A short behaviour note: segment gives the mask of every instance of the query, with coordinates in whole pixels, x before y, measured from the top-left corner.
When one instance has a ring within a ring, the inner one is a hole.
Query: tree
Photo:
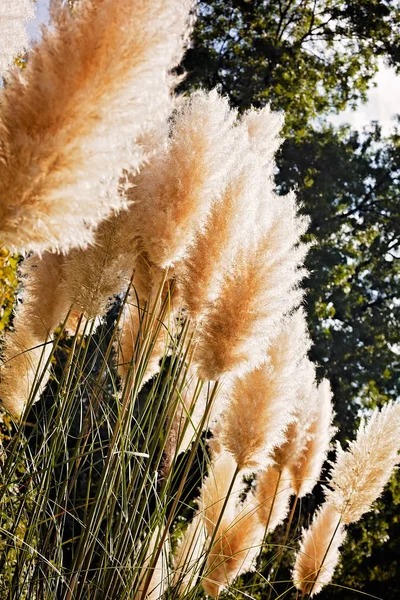
[[[287,130],[303,135],[310,119],[327,112],[341,110],[347,106],[354,106],[365,97],[377,68],[377,59],[382,56],[397,68],[400,45],[400,8],[397,1],[363,0],[222,0],[200,1],[200,18],[197,23],[190,48],[183,64],[188,73],[185,87],[205,86],[210,89],[218,84],[236,106],[246,110],[251,105],[258,107],[269,101],[274,109],[285,110]]]

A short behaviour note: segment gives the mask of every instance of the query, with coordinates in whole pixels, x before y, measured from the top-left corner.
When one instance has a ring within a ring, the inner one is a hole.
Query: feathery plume
[[[157,563],[153,570],[151,579],[145,595],[142,593],[146,578],[147,570],[151,564],[153,555],[157,548],[158,539],[160,536],[160,530],[157,526],[152,536],[146,553],[146,557],[141,567],[142,572],[140,578],[139,590],[134,600],[157,600],[162,597],[168,587],[169,577],[168,561],[169,545],[167,541],[166,541],[157,561]]]
[[[32,0],[1,0],[0,7],[0,77],[4,74],[12,62],[12,59],[25,50],[29,49],[29,42],[26,27],[27,23],[34,17],[34,4]]]
[[[65,281],[65,291],[76,311],[83,314],[88,320],[103,316],[107,309],[111,298],[127,289],[136,268],[135,288],[141,297],[147,298],[150,292],[149,283],[155,278],[151,275],[157,267],[146,262],[143,254],[136,267],[136,259],[141,250],[140,239],[135,229],[135,207],[131,203],[128,209],[110,217],[101,223],[95,232],[94,243],[83,249],[73,249],[66,255],[63,266]],[[151,161],[159,150],[168,134],[168,128],[164,119],[140,137],[138,141]],[[121,186],[127,188],[124,193],[128,196],[132,187],[135,187],[138,173],[131,169],[120,182]],[[171,112],[173,104],[171,97]],[[149,168],[147,164],[144,169]]]
[[[305,445],[299,456],[294,456],[289,468],[292,476],[292,483],[294,490],[298,497],[302,497],[308,493],[310,493],[317,482],[328,453],[330,442],[336,430],[332,425],[334,415],[332,404],[332,395],[328,380],[323,380],[317,388],[315,398],[316,402],[309,413],[308,426],[305,432],[306,438]]]
[[[273,459],[278,469],[288,468],[291,474],[294,493],[300,498],[311,491],[318,479],[329,448],[330,441],[336,430],[332,426],[333,413],[329,383],[325,379],[318,388],[315,381],[315,366],[308,359],[304,359],[299,366],[296,378],[298,380],[297,403],[294,413],[294,420],[289,424],[286,434],[286,441],[274,450]]]
[[[215,90],[210,93],[195,92],[188,101],[181,104],[174,118],[170,137],[163,152],[160,152],[150,168],[138,180],[137,185],[128,197],[138,203],[134,210],[137,230],[141,235],[144,249],[152,262],[163,268],[173,265],[185,255],[188,247],[193,241],[196,231],[204,226],[213,202],[218,200],[226,184],[234,154],[235,131],[233,127],[237,112],[230,110],[227,99],[221,98]]]
[[[297,555],[293,572],[293,580],[297,588],[304,594],[308,593],[312,596],[320,592],[323,586],[330,582],[335,568],[339,559],[339,549],[345,540],[346,534],[344,527],[340,522],[340,517],[333,507],[325,503],[318,511],[312,522],[311,526],[303,533],[301,544]]]
[[[290,475],[287,469],[279,471],[273,466],[269,466],[268,468],[257,475],[257,486],[254,495],[254,502],[257,516],[263,527],[268,527],[269,532],[274,530],[286,517],[288,512],[290,496],[293,492],[291,484]]]
[[[306,250],[306,245],[298,242],[307,225],[307,219],[297,215],[294,195],[288,196],[266,202],[265,208],[273,211],[272,224],[251,247],[243,247],[238,254],[232,268],[226,274],[218,297],[211,306],[201,328],[196,356],[196,361],[199,366],[199,375],[202,379],[216,380],[226,373],[235,374],[241,376],[259,366],[265,361],[265,355],[272,340],[277,334],[282,316],[299,304],[303,293],[298,286],[306,271],[301,266]]]
[[[75,246],[84,246],[93,240],[92,232],[95,226],[114,211],[128,204],[118,188],[118,181],[124,169],[137,168],[145,158],[144,150],[135,142],[142,133],[169,112],[171,80],[166,73],[180,61],[191,0],[86,0],[72,15],[67,3],[57,0],[53,4],[52,27],[44,31],[41,42],[35,47],[23,73],[13,75],[10,84],[3,90],[0,114],[0,237],[9,248],[42,251],[46,249],[60,249],[64,251]]]
[[[238,249],[256,234],[259,223],[259,206],[263,203],[266,185],[272,188],[272,180],[267,178],[266,164],[273,163],[273,155],[281,140],[277,135],[282,125],[282,117],[276,113],[271,113],[267,107],[259,111],[252,109],[243,117],[236,128],[235,151],[231,177],[222,195],[221,201],[212,206],[210,216],[203,230],[197,232],[194,241],[183,266],[183,296],[191,318],[200,318],[210,302],[216,299],[225,273],[233,261]],[[264,219],[270,216],[265,214]]]
[[[243,487],[239,479],[234,483],[234,488],[229,492],[234,477],[237,469],[237,464],[233,457],[227,452],[223,452],[215,456],[210,468],[210,472],[207,478],[204,480],[201,492],[200,509],[204,518],[205,525],[208,536],[212,534],[220,518],[222,510],[224,509],[224,518],[231,523],[234,519],[236,505]]]
[[[265,174],[265,168],[269,167],[268,175],[272,175],[274,164],[274,156],[283,141],[279,134],[284,124],[284,117],[282,113],[272,112],[269,105],[259,110],[251,109],[244,113],[241,122],[247,129],[253,152],[263,164]]]
[[[143,385],[158,372],[160,359],[168,352],[170,338],[175,327],[175,317],[179,302],[179,295],[176,287],[171,289],[172,279],[169,279],[166,272],[149,262],[145,254],[141,254],[137,257],[133,286],[128,296],[124,309],[117,343],[119,356],[118,363],[118,370],[122,380],[126,381],[131,372],[132,367],[136,370],[144,353],[148,353],[145,370],[141,375],[141,385]],[[164,301],[169,302],[164,318],[160,312]]]
[[[42,372],[53,349],[52,339],[54,330],[66,317],[69,309],[68,300],[63,292],[61,272],[63,257],[57,254],[45,253],[41,259],[36,256],[32,256],[24,261],[21,270],[26,277],[23,302],[17,312],[14,323],[14,331],[6,335],[3,351],[3,364],[0,371],[0,397],[5,407],[16,417],[20,417],[26,404],[32,393],[35,381],[41,376],[41,381],[36,391],[35,400],[39,397],[47,382],[50,371]]]
[[[113,296],[117,295],[127,288],[134,271],[137,252],[136,238],[124,226],[124,213],[120,213],[101,223],[95,235],[95,244],[83,249],[72,249],[65,258],[63,266],[63,271],[65,282],[64,286],[65,292],[74,308],[84,314],[87,319],[92,319],[104,315]]]
[[[372,504],[381,494],[395,467],[400,461],[399,453],[400,445],[400,403],[387,402],[381,410],[375,409],[367,422],[363,421],[359,428],[356,439],[349,444],[349,449],[345,452],[337,443],[337,457],[330,475],[329,485],[331,489],[326,488],[326,502],[332,504],[340,515],[343,523],[348,524],[359,520],[362,515],[370,510]]]
[[[196,584],[200,566],[204,557],[206,537],[206,532],[202,515],[197,513],[189,525],[178,547],[177,552],[174,558],[174,574],[173,583],[178,586],[179,592],[182,595],[190,591]]]
[[[252,502],[247,502],[237,507],[233,519],[225,512],[217,532],[215,541],[208,554],[207,561],[207,568],[202,585],[207,594],[215,597],[238,576],[252,569],[255,557],[259,553],[263,538],[263,528],[256,515]]]
[[[303,310],[299,310],[291,317],[287,318],[280,332],[271,344],[267,362],[253,371],[236,380],[231,395],[230,403],[223,415],[221,439],[226,450],[233,455],[240,469],[265,469],[272,461],[270,455],[273,449],[284,442],[286,428],[291,420],[295,405],[297,387],[295,383],[296,377],[297,363],[307,352],[309,343]]]

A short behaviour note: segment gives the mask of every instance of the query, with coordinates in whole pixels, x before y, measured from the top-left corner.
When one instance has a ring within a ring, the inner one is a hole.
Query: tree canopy
[[[197,23],[191,45],[184,62],[188,75],[185,85],[191,87],[201,85],[211,89],[218,84],[236,106],[245,109],[252,105],[259,107],[269,101],[274,109],[286,111],[286,128],[301,135],[305,133],[309,119],[332,110],[337,111],[356,104],[366,97],[367,90],[376,71],[379,57],[383,57],[397,69],[400,52],[400,7],[397,1],[363,0],[210,0],[199,2],[200,18]]]

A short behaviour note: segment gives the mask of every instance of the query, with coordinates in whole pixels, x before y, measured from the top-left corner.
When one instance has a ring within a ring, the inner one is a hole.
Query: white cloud
[[[369,91],[367,102],[358,106],[355,111],[348,109],[336,115],[329,116],[329,120],[335,125],[339,125],[343,123],[348,123],[355,129],[361,130],[363,126],[368,124],[373,120],[377,120],[381,125],[385,134],[390,133],[394,127],[394,122],[393,117],[400,112],[400,76],[395,73],[394,69],[390,68],[381,61],[379,63],[379,70],[374,80],[376,86]]]

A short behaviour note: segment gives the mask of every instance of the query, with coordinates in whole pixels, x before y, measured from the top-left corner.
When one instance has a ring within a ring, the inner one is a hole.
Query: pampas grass
[[[305,431],[306,435],[305,445],[300,453],[291,461],[289,469],[292,475],[292,483],[294,491],[299,498],[311,492],[318,480],[324,463],[328,453],[330,442],[336,430],[332,426],[333,417],[332,396],[328,380],[323,380],[317,388],[316,393],[314,406],[309,406],[308,421]]]
[[[305,354],[309,345],[303,312],[299,310],[293,317],[287,319],[280,332],[272,343],[265,363],[236,382],[232,390],[230,402],[223,416],[221,438],[225,447],[234,457],[240,469],[260,470],[272,463],[271,454],[274,448],[282,445],[285,440],[285,432],[288,425],[293,419],[296,397],[296,364]]]
[[[141,133],[169,112],[171,83],[166,73],[180,61],[191,1],[163,0],[105,0],[100,3],[90,0],[81,3],[72,17],[68,3],[53,2],[52,27],[44,31],[41,42],[34,48],[23,74],[14,74],[10,83],[1,93],[0,124],[0,237],[9,248],[20,250],[70,249],[75,246],[84,246],[93,240],[93,229],[100,221],[127,204],[118,189],[118,180],[125,168],[137,168],[146,157],[137,140]]]
[[[23,302],[18,309],[14,321],[14,331],[7,335],[2,353],[3,364],[0,370],[0,397],[5,407],[16,417],[20,417],[29,399],[38,399],[45,386],[49,377],[48,361],[53,349],[52,343],[54,330],[66,318],[69,307],[68,299],[62,291],[62,279],[60,275],[64,257],[46,252],[41,259],[35,256],[25,260],[22,267],[22,274],[25,279]]]
[[[329,486],[326,490],[326,501],[334,506],[341,517],[342,522],[346,524],[358,521],[364,513],[369,511],[373,502],[380,496],[395,467],[400,461],[399,451],[400,447],[400,403],[388,402],[380,411],[376,407],[368,421],[363,420],[359,428],[356,439],[349,444],[348,450],[344,451],[338,442],[336,450],[337,456],[330,475]]]
[[[268,532],[274,530],[286,518],[289,508],[289,499],[293,492],[292,488],[290,474],[286,468],[279,472],[274,466],[270,466],[257,475],[257,483],[254,495],[254,504],[256,508],[256,513],[260,522]]]
[[[304,531],[293,572],[293,579],[297,588],[305,594],[312,596],[320,592],[323,586],[330,582],[339,558],[339,549],[345,540],[346,534],[343,526],[340,522],[340,517],[332,506],[326,504],[317,513],[309,529]]]
[[[318,483],[332,436],[332,397],[327,380],[317,384],[315,366],[306,358],[310,343],[302,301],[307,219],[299,214],[294,195],[276,196],[273,179],[282,118],[267,107],[239,116],[217,92],[198,92],[187,98],[173,98],[170,91],[177,79],[168,74],[181,55],[188,24],[189,0],[85,0],[72,10],[57,0],[52,7],[52,25],[32,52],[25,73],[12,75],[2,94],[0,110],[0,235],[13,247],[37,251],[24,261],[25,292],[15,315],[14,328],[5,338],[0,376],[0,395],[6,408],[17,417],[39,397],[47,382],[53,352],[57,358],[54,381],[27,421],[16,422],[0,477],[0,509],[6,511],[4,557],[0,561],[0,589],[3,583],[1,568],[12,564],[7,594],[36,599],[128,598],[154,600],[163,597],[194,599],[203,593],[216,597],[245,573],[253,570],[251,594],[266,554],[281,537],[280,529],[268,537],[286,518],[291,494],[296,495],[277,556],[265,581],[280,598],[278,572],[285,549],[290,546],[296,503]],[[339,447],[324,503],[303,535],[293,573],[294,583],[303,595],[314,595],[330,580],[345,533],[344,525],[358,519],[378,495],[398,460],[399,404],[390,404],[372,415],[346,453]],[[72,338],[60,346],[54,334],[61,322]]]
[[[26,27],[27,23],[34,17],[34,5],[33,0],[2,0],[0,6],[0,77],[5,74],[12,62],[13,58],[16,58],[18,54],[29,49],[29,42]]]
[[[217,298],[226,270],[232,265],[241,246],[246,245],[248,240],[257,234],[260,218],[260,206],[264,206],[265,188],[273,185],[266,175],[266,164],[269,160],[273,165],[271,148],[277,148],[281,140],[277,136],[283,120],[275,113],[271,114],[268,108],[258,111],[251,109],[236,126],[235,151],[232,155],[234,162],[231,168],[231,174],[220,201],[212,205],[210,216],[202,231],[198,231],[183,266],[183,291],[185,304],[192,319],[200,319],[207,311],[210,303]],[[262,218],[267,221],[270,217],[267,206]]]
[[[140,376],[142,386],[158,372],[160,359],[167,354],[175,326],[175,321],[179,304],[179,295],[176,287],[172,287],[172,279],[168,279],[167,272],[150,263],[143,253],[136,261],[134,275],[129,293],[124,308],[122,316],[120,330],[117,337],[118,370],[123,382],[127,381],[131,373],[132,368],[136,371],[143,355],[143,351],[148,352],[145,370]],[[143,343],[146,339],[150,341],[148,348]]]
[[[300,363],[297,373],[298,386],[297,391],[297,406],[294,412],[294,420],[289,424],[286,436],[286,441],[275,450],[273,457],[278,469],[288,468],[291,474],[293,488],[298,499],[312,491],[318,479],[329,448],[330,441],[335,431],[332,425],[333,413],[329,383],[325,380],[318,387],[315,380],[315,367],[307,358]]]
[[[264,530],[258,520],[254,510],[253,504],[250,502],[236,507],[233,518],[224,515],[215,533],[215,540],[208,553],[206,573],[202,585],[207,594],[215,597],[219,595],[221,591],[231,584],[236,577],[251,570],[255,558],[259,552],[263,537]]]
[[[228,178],[235,138],[233,126],[237,114],[230,110],[227,100],[214,91],[208,94],[204,92],[197,92],[179,107],[174,117],[170,138],[167,142],[164,149],[153,162],[151,169],[147,170],[132,191],[130,198],[139,204],[135,212],[137,229],[141,236],[144,249],[151,262],[163,268],[173,265],[185,256],[188,247],[193,241],[196,231],[204,226],[213,203],[219,200]]]
[[[261,231],[258,239],[239,251],[232,266],[224,277],[218,297],[212,304],[202,325],[196,359],[199,365],[199,376],[204,379],[216,380],[224,374],[233,374],[241,376],[259,366],[264,362],[267,349],[278,332],[280,321],[285,314],[300,303],[302,296],[299,283],[305,272],[300,266],[304,258],[306,246],[300,243],[300,237],[304,232],[308,221],[304,218],[296,215],[296,205],[293,195],[266,202],[265,210],[273,211],[272,225],[265,231]]]

